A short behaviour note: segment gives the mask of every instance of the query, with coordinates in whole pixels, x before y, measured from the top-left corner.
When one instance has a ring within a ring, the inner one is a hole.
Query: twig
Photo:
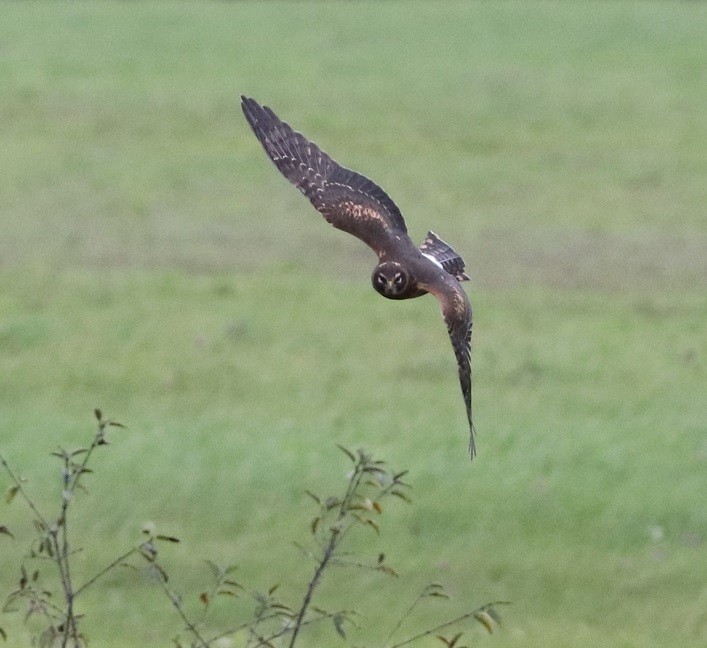
[[[201,635],[194,622],[190,621],[183,609],[181,602],[177,594],[170,590],[167,586],[166,582],[163,577],[160,581],[163,589],[170,600],[173,606],[185,624],[186,627],[200,643],[203,648],[208,648],[209,642]]]
[[[96,574],[74,591],[74,597],[78,597],[81,592],[92,585],[107,573],[113,569],[122,562],[138,551],[138,548],[134,547],[114,560],[107,566]]]
[[[35,515],[39,522],[43,525],[45,529],[50,529],[44,517],[35,505],[24,489],[20,480],[14,473],[1,453],[0,456],[0,462],[8,473],[18,492]]]
[[[506,605],[510,603],[507,601],[498,601],[486,604],[470,612],[464,614],[454,619],[427,630],[414,636],[409,638],[402,642],[390,646],[389,648],[400,648],[418,640],[438,632],[443,629],[465,620],[489,609],[496,605]]]
[[[354,473],[349,481],[346,493],[341,502],[336,520],[331,529],[331,534],[323,555],[307,587],[303,601],[296,618],[291,639],[289,643],[289,648],[293,648],[300,630],[303,624],[304,618],[311,602],[314,591],[318,585],[323,572],[329,563],[342,536],[341,524],[347,515],[353,496],[360,484],[368,459],[361,453],[355,466]]]

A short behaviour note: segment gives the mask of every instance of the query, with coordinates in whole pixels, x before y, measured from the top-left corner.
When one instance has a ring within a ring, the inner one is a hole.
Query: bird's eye
[[[394,283],[397,287],[403,284],[405,279],[402,273],[399,272],[395,274],[394,279]]]
[[[385,285],[386,281],[385,277],[381,274],[377,274],[375,280],[376,278],[376,283],[380,285]]]

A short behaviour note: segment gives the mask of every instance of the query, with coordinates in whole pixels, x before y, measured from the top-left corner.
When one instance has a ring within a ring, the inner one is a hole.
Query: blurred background
[[[265,590],[276,581],[295,604],[312,570],[291,542],[305,542],[313,509],[305,488],[325,494],[342,482],[350,466],[335,444],[367,449],[410,475],[413,503],[384,511],[380,538],[361,538],[360,551],[385,554],[402,577],[392,583],[377,574],[344,573],[324,584],[321,601],[339,600],[342,581],[363,620],[358,642],[378,642],[424,584],[443,581],[454,599],[422,610],[412,626],[425,628],[490,600],[510,600],[503,629],[491,637],[474,627],[465,641],[500,646],[704,646],[707,639],[707,211],[707,4],[696,2],[181,2],[104,3],[2,3],[0,16],[0,450],[47,507],[57,498],[59,465],[48,452],[91,440],[94,406],[127,425],[98,458],[88,495],[77,502],[76,530],[86,545],[77,569],[89,575],[134,542],[146,523],[183,540],[163,557],[187,603],[197,609],[205,559],[239,565],[239,578]],[[269,106],[343,165],[369,176],[395,199],[416,242],[431,228],[465,257],[474,312],[473,366],[478,458],[469,463],[464,413],[454,359],[436,302],[430,297],[399,303],[381,299],[369,286],[375,256],[359,241],[330,227],[268,161],[239,110],[241,93]],[[154,586],[118,571],[82,600],[86,633],[99,646],[167,645],[180,621]],[[13,588],[31,526],[19,500],[0,511],[17,540],[0,536],[0,586]],[[23,646],[21,618],[2,616],[0,623]],[[327,628],[307,645],[331,645],[341,640]]]

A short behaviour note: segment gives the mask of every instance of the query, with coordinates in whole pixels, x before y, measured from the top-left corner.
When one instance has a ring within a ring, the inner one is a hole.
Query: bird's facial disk
[[[398,264],[380,264],[374,271],[372,278],[373,288],[382,295],[393,299],[402,297],[407,291],[409,284],[409,275]]]

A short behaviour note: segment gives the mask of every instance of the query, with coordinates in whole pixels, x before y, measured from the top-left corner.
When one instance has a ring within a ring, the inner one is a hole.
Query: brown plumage
[[[269,157],[284,176],[301,191],[334,227],[354,235],[365,243],[378,255],[379,261],[372,274],[372,282],[375,290],[388,299],[408,299],[431,293],[438,299],[458,364],[460,382],[469,424],[469,453],[475,455],[475,439],[472,416],[470,348],[471,342],[472,314],[467,295],[458,282],[469,279],[464,272],[464,260],[448,245],[431,231],[419,249],[415,246],[409,236],[400,210],[385,192],[368,178],[340,166],[318,147],[277,117],[272,110],[242,96],[242,108],[245,116]]]

